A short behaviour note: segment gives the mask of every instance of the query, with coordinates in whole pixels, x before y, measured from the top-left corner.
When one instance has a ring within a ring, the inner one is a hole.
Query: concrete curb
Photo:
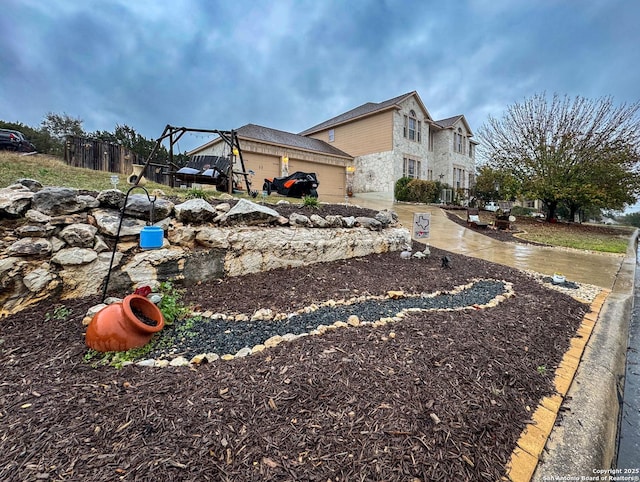
[[[632,312],[638,229],[630,239],[627,252],[610,293],[603,306],[574,378],[561,409],[560,423],[552,431],[532,479],[536,482],[555,480],[570,480],[566,477],[575,477],[577,481],[582,477],[597,477],[615,465],[617,431],[619,418],[630,320]]]

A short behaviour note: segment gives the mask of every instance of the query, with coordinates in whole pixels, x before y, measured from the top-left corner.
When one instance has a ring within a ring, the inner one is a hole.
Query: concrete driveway
[[[567,249],[536,246],[517,243],[503,243],[461,226],[449,220],[443,210],[435,206],[396,203],[377,194],[359,194],[348,202],[364,207],[375,209],[392,209],[397,213],[401,223],[411,231],[414,213],[431,213],[430,238],[426,241],[429,245],[456,253],[462,254],[521,269],[536,271],[550,276],[555,272],[563,273],[567,280],[590,284],[609,289],[612,288],[624,256]]]

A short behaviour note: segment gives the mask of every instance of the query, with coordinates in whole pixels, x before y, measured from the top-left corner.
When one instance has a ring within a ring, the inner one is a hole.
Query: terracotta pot
[[[86,334],[86,344],[91,348],[99,352],[116,351],[124,351],[134,348],[143,346],[149,342],[154,333],[158,332],[164,327],[164,320],[161,312],[156,305],[143,296],[133,294],[125,297],[122,302],[114,303],[105,307],[96,314],[88,326]],[[155,326],[148,325],[135,315],[134,311],[141,314],[146,319],[156,321]]]

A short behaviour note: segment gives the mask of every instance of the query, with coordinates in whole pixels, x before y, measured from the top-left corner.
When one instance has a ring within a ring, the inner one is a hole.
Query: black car
[[[319,182],[315,173],[307,173],[298,171],[286,177],[268,178],[264,180],[263,189],[268,194],[274,191],[282,195],[290,197],[299,198],[307,196],[314,197],[318,197],[317,189]]]
[[[37,150],[34,145],[26,139],[24,135],[19,131],[7,129],[0,129],[0,150],[8,150],[20,152],[33,152]]]

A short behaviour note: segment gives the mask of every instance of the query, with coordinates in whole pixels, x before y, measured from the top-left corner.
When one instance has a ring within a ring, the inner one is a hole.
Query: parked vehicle
[[[266,178],[263,185],[263,190],[269,195],[274,191],[282,195],[290,197],[301,198],[307,196],[318,197],[317,189],[319,182],[315,173],[306,173],[298,171],[286,177]]]
[[[7,129],[0,129],[0,149],[22,152],[33,152],[37,150],[34,145],[26,139],[24,135],[19,131]]]
[[[485,204],[484,209],[488,211],[495,212],[499,209],[500,209],[500,206],[495,202],[492,201]]]

